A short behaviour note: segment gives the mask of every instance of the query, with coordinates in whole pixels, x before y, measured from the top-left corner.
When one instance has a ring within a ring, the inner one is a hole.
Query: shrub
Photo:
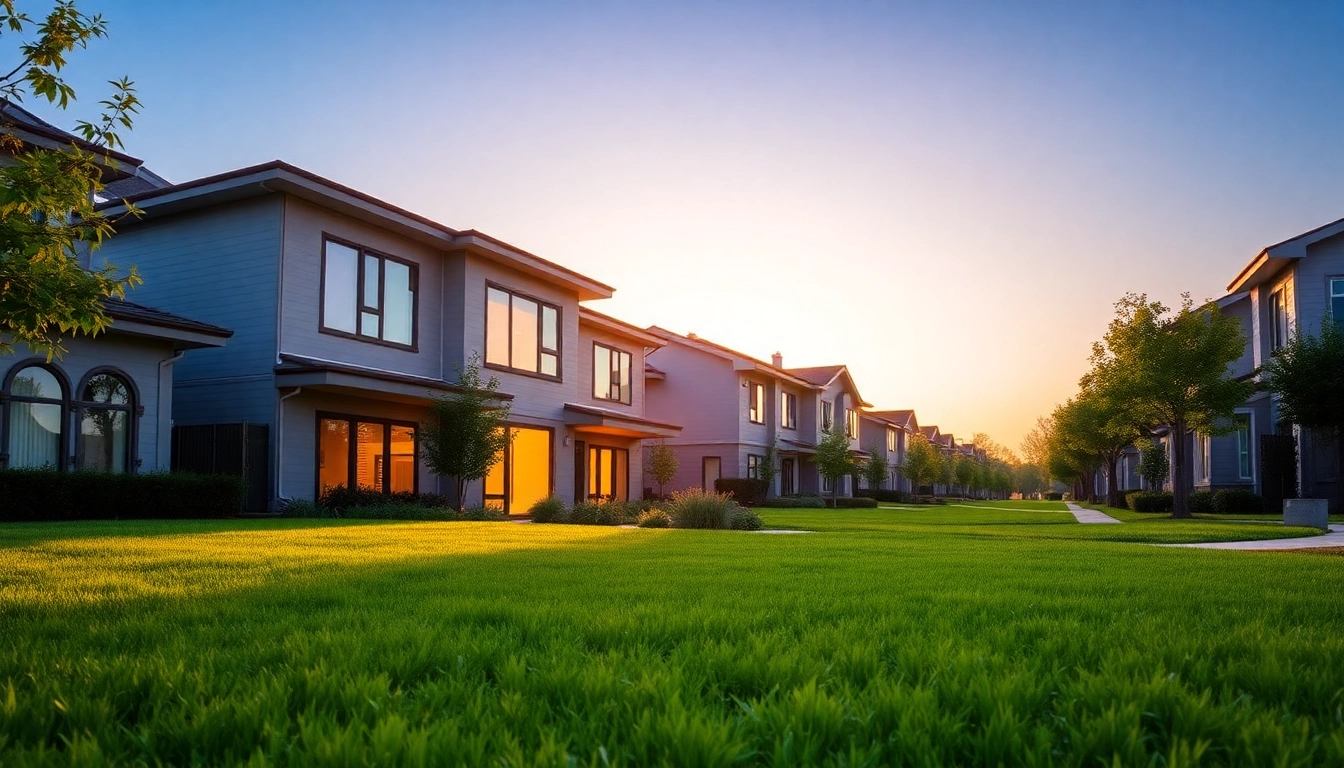
[[[281,516],[291,518],[333,518],[337,516],[334,511],[322,506],[312,499],[281,499],[278,504],[277,510]]]
[[[397,502],[369,505],[354,506],[338,511],[339,517],[349,519],[427,521],[450,521],[459,519],[455,509],[429,507],[413,502]]]
[[[1190,494],[1189,499],[1189,511],[1192,513],[1212,513],[1214,510],[1214,493],[1211,491],[1197,491]]]
[[[1131,491],[1124,494],[1125,503],[1127,508],[1132,511],[1135,510],[1135,497],[1144,492],[1142,491]]]
[[[828,500],[828,505],[833,501],[833,508],[877,508],[878,502],[875,498],[852,497],[838,497],[832,500]]]
[[[450,508],[443,510],[463,521],[501,521],[508,518],[502,511],[481,507],[465,508],[459,515]]]
[[[1133,495],[1133,511],[1144,513],[1171,513],[1173,509],[1173,495],[1169,492],[1143,492]]]
[[[1262,497],[1249,490],[1243,489],[1224,489],[1214,492],[1212,500],[1212,512],[1225,515],[1263,514],[1266,510]]]
[[[176,472],[162,472],[138,474],[116,474],[82,471],[64,472],[53,469],[0,469],[0,520],[18,521],[104,519],[167,519],[231,517],[241,512],[246,486],[240,477]]]
[[[418,494],[407,491],[385,493],[376,489],[362,486],[358,487],[337,486],[325,489],[318,500],[321,505],[333,510],[343,510],[353,507],[368,507],[385,505],[416,504],[424,507],[443,508],[452,506],[446,497],[436,494],[428,493]]]
[[[668,508],[668,512],[677,527],[684,528],[711,529],[722,529],[728,526],[730,513],[736,506],[729,495],[705,491],[697,487],[688,490],[673,493],[673,499]]]
[[[826,501],[819,496],[807,494],[799,495],[795,495],[786,496],[773,498],[769,500],[767,506],[786,509],[795,508],[826,508]]]
[[[716,493],[731,495],[734,501],[743,506],[757,506],[763,503],[769,490],[769,484],[766,480],[750,478],[718,478],[714,484]]]
[[[534,523],[561,523],[568,522],[570,515],[569,507],[558,497],[551,496],[540,500],[534,503],[529,510],[528,513]]]
[[[627,518],[627,506],[624,502],[599,499],[599,500],[579,502],[575,504],[570,514],[568,522],[573,524],[594,525],[619,525],[625,523]]]
[[[909,503],[911,499],[911,495],[901,491],[887,489],[865,490],[862,489],[855,492],[857,497],[872,498],[880,502]]]
[[[636,525],[642,528],[666,528],[670,527],[672,521],[669,515],[661,509],[649,509],[639,514]]]
[[[731,511],[729,518],[729,527],[735,530],[755,531],[760,530],[763,526],[763,520],[754,510],[742,507],[740,507]]]
[[[1050,491],[1042,494],[1043,500],[1050,501],[1063,501],[1063,493]]]

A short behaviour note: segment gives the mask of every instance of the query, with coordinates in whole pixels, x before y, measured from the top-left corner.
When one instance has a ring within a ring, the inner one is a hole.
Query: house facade
[[[903,478],[900,469],[904,462],[907,435],[902,422],[887,418],[875,412],[862,414],[860,425],[861,430],[860,443],[866,452],[881,457],[887,467],[887,478],[879,488],[869,488],[866,478],[860,478],[860,490],[902,490]]]
[[[106,258],[137,264],[145,280],[145,297],[166,308],[190,308],[204,319],[235,329],[232,344],[185,361],[176,382],[175,417],[180,425],[247,423],[268,428],[269,499],[311,498],[332,487],[356,485],[386,492],[452,492],[452,483],[434,475],[420,458],[420,432],[433,396],[454,391],[460,371],[476,360],[483,376],[498,379],[498,404],[508,403],[512,446],[485,482],[471,484],[466,501],[518,514],[548,495],[572,500],[593,494],[626,497],[640,466],[632,441],[676,434],[677,429],[643,419],[643,354],[656,341],[634,328],[581,309],[578,302],[611,297],[613,288],[474,230],[459,231],[285,163],[272,162],[132,196],[130,200],[144,212],[104,248]],[[599,403],[593,377],[598,349],[607,350],[604,373],[610,385]],[[602,468],[589,480],[589,445]]]

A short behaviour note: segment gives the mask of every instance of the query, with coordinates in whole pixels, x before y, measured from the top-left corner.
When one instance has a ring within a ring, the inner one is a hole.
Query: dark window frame
[[[846,437],[852,440],[859,438],[859,413],[857,409],[845,408],[845,427]]]
[[[60,367],[48,362],[43,356],[32,356],[15,362],[6,373],[0,386],[0,467],[8,468],[10,456],[8,452],[10,423],[9,403],[14,402],[23,402],[49,405],[58,403],[61,408],[61,429],[58,439],[58,463],[56,468],[61,471],[67,470],[73,458],[70,450],[71,436],[71,416],[74,400],[74,392],[70,379]],[[36,398],[12,393],[13,383],[19,373],[30,367],[40,367],[54,376],[62,390],[60,398]]]
[[[832,430],[834,425],[834,404],[830,401],[823,400],[821,406],[821,426],[823,432],[828,432]]]
[[[564,317],[563,308],[555,303],[492,281],[486,281],[484,291],[484,302],[482,306],[484,337],[482,367],[555,382],[563,382],[564,344]],[[513,367],[512,299],[516,296],[538,304],[537,323],[537,371]],[[507,332],[509,365],[488,362],[488,355],[490,334],[489,311],[489,292],[492,288],[510,296],[509,311],[509,326]],[[550,308],[556,311],[556,347],[552,349],[544,346],[544,308]],[[541,373],[541,361],[544,354],[553,354],[556,359],[556,375]]]
[[[586,449],[586,460],[589,464],[585,468],[585,498],[590,501],[607,498],[595,493],[591,486],[592,476],[592,461],[597,460],[598,473],[607,472],[614,492],[618,485],[616,471],[618,463],[615,459],[618,452],[625,455],[626,479],[625,477],[626,499],[616,499],[613,492],[611,499],[618,501],[628,501],[630,497],[630,452],[628,448],[588,442]],[[612,459],[610,466],[603,466],[602,457],[603,452],[610,452]]]
[[[1338,300],[1344,306],[1344,275],[1326,275],[1327,310],[1332,320],[1338,325],[1344,326],[1344,312],[1335,313],[1335,304]],[[1340,293],[1336,293],[1336,284],[1338,284]]]
[[[83,451],[82,423],[86,410],[118,410],[128,412],[126,463],[125,473],[134,473],[141,467],[142,463],[138,453],[139,421],[144,411],[138,387],[132,377],[122,370],[112,366],[98,366],[87,371],[81,379],[76,391],[80,397],[73,402],[75,415],[74,448],[72,459],[77,468]],[[113,375],[123,380],[127,387],[130,402],[126,405],[99,404],[83,398],[83,394],[86,386],[97,376],[105,374]]]
[[[394,256],[324,232],[322,236],[322,249],[320,261],[319,292],[319,333],[418,353],[420,292],[419,287],[419,264],[410,260]],[[356,276],[355,333],[349,332],[327,326],[326,318],[327,246],[331,242],[356,250]],[[386,303],[386,261],[391,261],[408,267],[412,295],[411,344],[387,340],[382,337],[386,330],[384,311]],[[365,306],[365,256],[372,256],[379,260],[378,276],[380,297],[380,305],[377,309]],[[379,325],[379,337],[373,337],[360,332],[362,317],[365,312],[377,314]]]
[[[634,381],[633,366],[634,357],[632,353],[603,342],[593,341],[593,368],[594,386],[592,395],[594,399],[609,402],[615,402],[627,405],[632,404],[633,398]],[[622,397],[616,398],[599,396],[596,391],[598,375],[596,350],[599,346],[610,353],[607,375],[609,395],[613,387],[619,387],[612,380],[618,373],[618,369],[614,367],[614,363],[620,355],[625,355],[629,364],[627,370],[630,382],[629,386],[621,387]]]
[[[486,490],[486,478],[481,478],[482,496],[482,504],[488,507],[489,501],[500,501],[500,511],[507,515],[513,514],[509,497],[513,471],[512,449],[513,443],[512,438],[500,463],[502,467],[504,494],[489,494]],[[555,466],[556,462],[555,427],[510,422],[500,425],[506,429],[524,429],[548,432],[548,496],[553,496],[555,492]]]
[[[1276,351],[1286,345],[1289,335],[1288,329],[1289,319],[1287,300],[1287,283],[1270,291],[1270,299],[1269,304],[1270,348],[1271,352]],[[1281,306],[1282,310],[1282,318],[1278,310]]]
[[[760,479],[760,469],[765,460],[765,456],[757,454],[748,454],[747,459],[747,477],[750,479]]]
[[[349,424],[349,445],[346,458],[347,466],[347,486],[356,473],[358,450],[357,423],[379,424],[384,427],[383,446],[383,456],[390,456],[392,426],[409,427],[413,432],[415,470],[413,474],[412,492],[419,494],[421,427],[417,422],[368,416],[350,413],[319,410],[315,412],[313,468],[315,494],[313,499],[320,499],[322,492],[321,478],[322,460],[321,451],[322,421],[327,420],[343,420]],[[383,460],[382,494],[391,494],[391,461]]]
[[[792,430],[797,430],[797,411],[798,397],[795,393],[787,392],[781,392],[781,428]]]
[[[749,421],[754,424],[765,424],[765,384],[748,379],[747,383],[749,391],[748,414]]]

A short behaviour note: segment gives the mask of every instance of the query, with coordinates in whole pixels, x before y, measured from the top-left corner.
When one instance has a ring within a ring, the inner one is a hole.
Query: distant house
[[[864,408],[871,407],[860,395],[856,384],[847,367],[843,365],[785,369],[788,373],[817,387],[816,396],[816,432],[805,431],[804,438],[819,442],[827,431],[842,428],[849,441],[850,450],[857,460],[867,456],[861,441],[861,415]],[[828,495],[834,492],[839,495],[852,496],[857,488],[857,478],[852,476],[841,479],[839,488],[832,488],[829,480],[818,475],[817,482],[822,494]]]

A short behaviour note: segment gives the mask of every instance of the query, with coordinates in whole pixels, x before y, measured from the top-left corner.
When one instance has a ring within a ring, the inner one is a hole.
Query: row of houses
[[[1226,295],[1216,301],[1222,313],[1238,318],[1246,338],[1242,356],[1231,365],[1229,375],[1245,380],[1258,376],[1257,370],[1300,329],[1307,334],[1315,333],[1325,319],[1344,323],[1344,218],[1262,249],[1229,282]],[[1282,419],[1276,395],[1260,390],[1237,408],[1225,434],[1196,434],[1191,437],[1188,451],[1191,486],[1196,490],[1247,489],[1263,496],[1273,504],[1285,497],[1330,498],[1341,479],[1334,436],[1312,432]],[[1119,490],[1136,490],[1145,485],[1138,474],[1139,452],[1130,450],[1121,460],[1115,479]],[[1099,495],[1107,491],[1109,479],[1101,475],[1096,483]]]
[[[688,333],[632,325],[588,306],[613,295],[613,287],[476,230],[457,230],[284,162],[272,162],[172,185],[132,158],[119,155],[109,169],[104,212],[120,217],[132,203],[140,212],[119,221],[117,236],[83,259],[86,267],[135,264],[144,280],[131,301],[109,301],[112,331],[97,338],[73,338],[61,360],[23,354],[0,361],[0,465],[135,471],[177,468],[242,473],[248,480],[252,508],[273,508],[279,498],[310,498],[334,486],[361,486],[385,491],[446,492],[452,486],[433,475],[419,458],[420,429],[431,395],[454,391],[459,372],[474,358],[499,382],[498,398],[509,405],[513,447],[467,501],[521,514],[541,497],[636,499],[650,484],[642,468],[650,441],[664,441],[678,452],[681,470],[670,488],[712,487],[717,477],[755,477],[773,445],[778,455],[774,493],[831,492],[812,459],[823,431],[843,424],[854,452],[877,451],[889,464],[888,488],[909,489],[898,473],[909,438],[920,431],[947,452],[976,450],[917,422],[914,411],[876,410],[863,399],[847,367],[787,368],[777,354],[769,364]],[[9,103],[5,119],[58,143],[73,139]],[[854,494],[860,481],[847,477],[837,493]]]

